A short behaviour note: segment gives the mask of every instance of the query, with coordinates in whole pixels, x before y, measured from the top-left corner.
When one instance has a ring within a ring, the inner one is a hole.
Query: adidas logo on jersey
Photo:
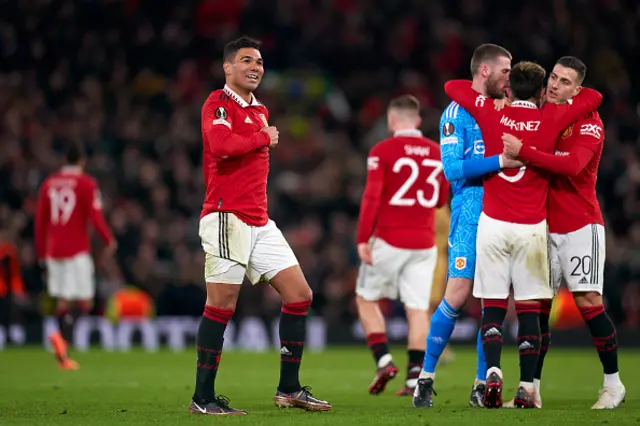
[[[580,279],[579,284],[586,284],[588,283],[588,279],[587,281],[586,277],[583,276],[581,280]]]
[[[247,116],[244,121],[244,122],[248,124],[252,124],[253,123],[251,119],[250,120],[249,116]]]

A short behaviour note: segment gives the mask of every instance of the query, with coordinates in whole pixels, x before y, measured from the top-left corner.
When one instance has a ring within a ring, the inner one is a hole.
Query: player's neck
[[[421,136],[422,132],[414,127],[410,126],[399,126],[401,127],[394,128],[393,131],[393,135],[396,136]]]
[[[62,172],[71,173],[80,173],[82,172],[82,168],[80,165],[68,164],[66,165],[65,165],[61,168]]]
[[[474,77],[472,81],[472,89],[477,92],[484,96],[487,96],[486,89],[486,85],[484,80],[483,80],[479,77]]]
[[[251,104],[253,97],[252,92],[241,88],[232,83],[228,82],[227,81],[226,85],[246,102],[250,104]]]

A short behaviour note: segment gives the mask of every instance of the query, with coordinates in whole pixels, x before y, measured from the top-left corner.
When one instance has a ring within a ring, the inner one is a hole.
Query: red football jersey
[[[394,136],[379,143],[371,149],[367,162],[367,181],[361,204],[357,239],[357,243],[365,243],[373,236],[379,237],[392,246],[407,249],[426,249],[435,246],[435,209],[443,206],[447,203],[449,194],[449,185],[444,176],[439,144],[422,136],[419,130],[398,131]]]
[[[547,208],[549,232],[562,234],[572,232],[591,224],[604,224],[602,215],[596,193],[596,185],[598,168],[602,154],[604,138],[604,128],[598,112],[594,112],[566,129],[557,142],[555,155],[540,152],[528,146],[523,146],[520,153],[520,157],[534,166],[542,168],[555,174],[550,181]]]
[[[212,212],[221,211],[234,213],[245,223],[255,226],[265,226],[268,220],[266,187],[269,168],[269,151],[270,139],[267,133],[259,131],[268,125],[268,109],[253,97],[249,104],[227,86],[222,90],[212,91],[202,107],[203,167],[206,189],[206,194],[201,215],[203,217]]]
[[[109,244],[113,241],[113,237],[103,216],[100,192],[96,180],[75,167],[64,167],[61,171],[49,176],[40,187],[35,219],[35,238],[36,252],[39,259],[63,259],[72,257],[78,254],[90,252],[90,245],[89,224],[91,223],[98,234],[105,244]]]
[[[485,146],[485,157],[496,155],[503,153],[502,133],[511,133],[539,151],[549,153],[553,152],[557,139],[565,128],[599,107],[603,96],[595,90],[586,88],[569,104],[545,104],[541,109],[529,101],[515,101],[509,106],[500,111],[495,110],[492,100],[473,91],[470,81],[456,80],[445,83],[446,94],[473,115],[481,129]],[[523,224],[535,224],[541,222],[547,218],[546,208],[549,179],[548,173],[540,169],[524,166],[517,170],[506,170],[488,175],[484,181],[483,212],[491,218],[507,222]]]

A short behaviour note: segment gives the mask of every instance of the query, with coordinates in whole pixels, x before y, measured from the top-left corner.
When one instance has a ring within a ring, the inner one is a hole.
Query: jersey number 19
[[[51,223],[55,225],[59,224],[61,225],[65,225],[71,216],[76,205],[76,195],[73,189],[68,187],[56,188],[51,187],[48,191],[48,195],[50,200],[51,219]]]

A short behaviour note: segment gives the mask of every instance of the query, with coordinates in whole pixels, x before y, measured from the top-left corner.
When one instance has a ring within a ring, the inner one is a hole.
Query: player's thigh
[[[549,247],[546,221],[533,225],[521,225],[513,224],[511,235],[512,240],[513,254],[511,266],[511,272],[513,284],[513,296],[516,301],[547,299],[553,298],[554,292],[550,282],[549,263]]]
[[[63,299],[63,292],[65,283],[69,277],[67,261],[62,259],[47,259],[45,263],[47,276],[46,277],[47,291],[50,297]]]
[[[559,290],[563,281],[563,271],[560,253],[565,243],[565,236],[560,234],[549,234],[548,249],[550,280],[550,284],[552,287],[555,295]]]
[[[281,232],[273,221],[270,220],[264,227],[252,227],[252,237],[253,245],[250,253],[247,271],[247,276],[252,283],[255,284],[261,281],[271,281],[279,272],[297,265],[300,265],[293,251]]]
[[[245,268],[248,264],[251,251],[252,237],[252,227],[244,223],[233,214],[225,212],[214,212],[207,215],[200,220],[199,229],[199,234],[204,252],[206,253],[208,262],[205,263],[205,277],[209,277],[221,274],[227,271],[232,265],[239,264]],[[231,262],[223,262],[224,258]]]
[[[473,280],[475,275],[476,261],[476,245],[478,225],[474,223],[466,223],[457,222],[450,233],[448,244],[448,259],[447,278],[464,278]]]
[[[405,262],[410,255],[411,251],[394,247],[390,245],[381,239],[376,238],[371,241],[372,257],[372,265],[363,264],[360,266],[356,288],[356,294],[368,301],[376,301],[384,298],[397,299],[398,295],[397,281],[399,272]]]
[[[95,293],[95,271],[92,257],[87,253],[86,253],[75,256],[74,258],[70,259],[68,264],[69,268],[70,283],[69,284],[69,292],[71,296],[66,299],[71,300],[93,300]]]
[[[241,284],[244,278],[251,250],[251,227],[241,221],[233,213],[219,212],[214,212],[202,218],[199,225],[199,234],[205,255],[204,276],[205,282],[210,283],[233,284]]]
[[[437,262],[438,252],[436,247],[426,250],[416,250],[407,261],[401,271],[398,277],[398,283],[400,298],[405,306],[412,309],[423,310],[428,310],[430,302],[434,275]]]
[[[363,263],[359,266],[355,292],[357,296],[361,297],[364,301],[377,301],[386,298],[388,298],[390,293],[394,296],[398,292],[390,292],[393,280],[376,270],[375,266]]]
[[[603,225],[592,224],[565,235],[565,243],[559,253],[563,273],[568,289],[572,292],[594,292],[602,294],[603,290],[604,270],[606,253],[605,232]]]
[[[509,250],[510,229],[507,223],[490,218],[483,213],[479,220],[476,243],[476,259],[473,292],[474,297],[484,299],[505,299],[509,297],[511,282],[511,272],[510,267],[511,257]]]

